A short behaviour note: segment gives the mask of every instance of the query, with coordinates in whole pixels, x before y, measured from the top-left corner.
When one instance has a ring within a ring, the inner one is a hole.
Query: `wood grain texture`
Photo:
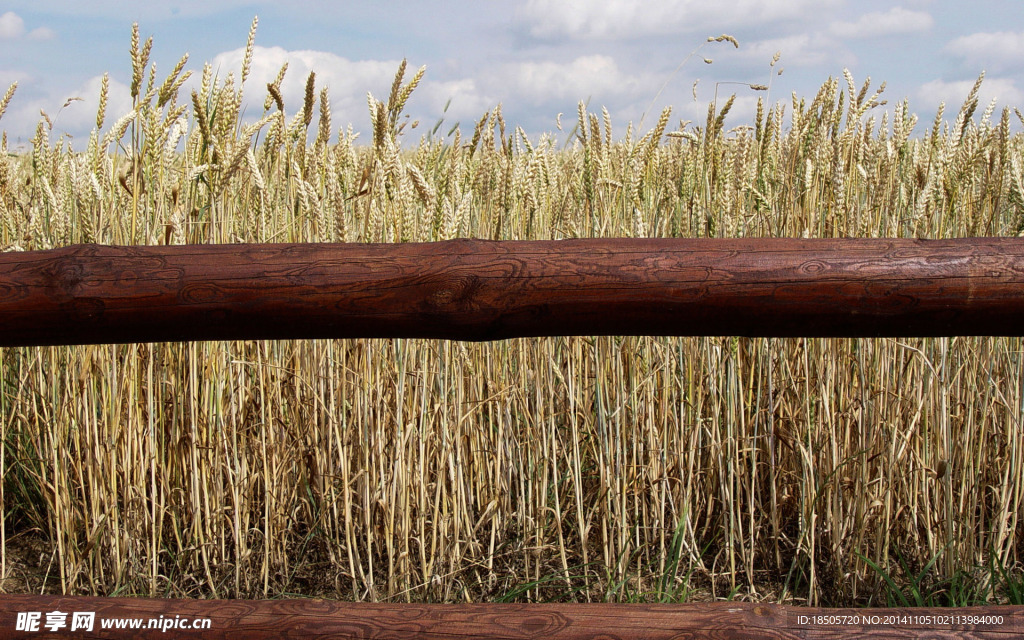
[[[694,638],[749,638],[782,639],[864,637],[1007,638],[1024,636],[1024,607],[997,606],[954,609],[816,609],[752,603],[723,603],[667,605],[627,604],[466,604],[454,605],[346,603],[318,600],[228,601],[0,595],[0,640],[29,637],[66,638],[201,638],[205,640],[254,640],[288,638],[326,639],[431,640],[458,638],[581,640],[650,640]],[[71,627],[75,613],[93,613],[92,629]],[[24,615],[38,613],[38,632],[27,630]],[[46,628],[47,620],[60,620],[63,613],[64,627]]]
[[[80,245],[45,251],[0,253],[0,342],[2,346],[278,338],[442,338],[474,341],[533,336],[580,335],[713,335],[836,337],[980,335],[1021,335],[1024,324],[1024,238],[976,238],[947,240],[881,239],[626,239],[500,242],[468,240],[415,244],[308,244],[137,246]]]

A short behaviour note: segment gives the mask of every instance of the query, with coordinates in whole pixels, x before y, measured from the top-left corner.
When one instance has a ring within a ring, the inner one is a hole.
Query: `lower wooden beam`
[[[928,608],[875,609],[823,609],[735,602],[671,605],[643,604],[396,604],[347,603],[319,600],[188,600],[8,595],[0,596],[0,638],[130,638],[256,640],[286,638],[327,639],[428,640],[455,638],[582,640],[652,640],[708,637],[782,639],[867,637],[990,638],[1024,638],[1024,607],[999,606],[950,609]]]

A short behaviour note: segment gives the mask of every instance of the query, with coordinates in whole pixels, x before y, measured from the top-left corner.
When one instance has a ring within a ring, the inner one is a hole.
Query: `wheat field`
[[[1024,426],[1024,357],[1020,338],[787,339],[581,337],[473,343],[421,340],[260,341],[0,349],[1,588],[8,592],[255,598],[299,596],[402,601],[694,601],[729,598],[811,604],[1016,602],[1021,593]],[[132,112],[106,115],[106,81],[88,148],[76,151],[45,114],[26,150],[0,154],[0,249],[21,252],[78,243],[405,242],[456,238],[547,239],[574,237],[946,237],[1020,235],[1024,230],[1022,113],[978,104],[979,81],[960,108],[919,124],[908,103],[883,104],[882,91],[846,75],[826,81],[814,97],[776,103],[761,99],[753,123],[725,129],[733,98],[709,106],[706,122],[679,122],[668,107],[645,134],[584,107],[557,132],[532,138],[493,108],[468,130],[414,129],[403,113],[425,70],[398,69],[389,95],[368,99],[369,125],[364,135],[332,125],[329,90],[309,75],[303,105],[286,105],[279,90],[287,68],[266,88],[247,85],[256,22],[242,68],[218,78],[206,64],[186,96],[187,56],[162,80],[148,61],[152,43],[132,34]],[[266,96],[258,120],[242,120],[243,97]],[[13,84],[0,103],[0,115],[17,96]]]

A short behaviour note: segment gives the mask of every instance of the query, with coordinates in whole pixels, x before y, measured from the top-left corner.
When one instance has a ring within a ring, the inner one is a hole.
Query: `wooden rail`
[[[1024,238],[975,238],[951,240],[875,239],[740,239],[736,240],[635,239],[497,242],[469,240],[419,244],[334,244],[208,245],[121,247],[82,245],[45,251],[0,253],[0,346],[235,339],[396,337],[477,340],[560,335],[623,335],[864,336],[1021,335],[1024,324]]]
[[[144,638],[222,640],[268,640],[282,638],[345,638],[401,640],[485,639],[608,640],[706,638],[792,639],[861,637],[866,634],[888,637],[968,638],[1024,638],[1024,608],[1004,606],[951,609],[822,609],[746,603],[659,605],[631,604],[475,604],[439,605],[346,603],[317,600],[218,601],[9,595],[0,599],[0,638]]]
[[[1024,329],[1024,238],[929,240],[892,239],[596,240],[505,242],[462,240],[431,244],[279,245],[199,245],[160,247],[76,246],[46,251],[0,254],[0,346],[233,339],[414,337],[471,340],[563,335],[926,336],[955,335],[1021,335]],[[197,601],[6,595],[0,598],[0,637],[263,639],[268,638],[598,638],[647,639],[695,637],[836,638],[868,634],[892,637],[971,638],[1024,637],[1024,607],[992,607],[949,609],[814,609],[766,604],[604,605],[560,604],[504,605],[351,604],[309,600],[249,601]]]

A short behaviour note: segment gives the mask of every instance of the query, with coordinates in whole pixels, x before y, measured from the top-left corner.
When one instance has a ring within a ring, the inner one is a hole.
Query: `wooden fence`
[[[860,239],[812,240],[784,239],[699,240],[663,239],[496,242],[473,240],[397,245],[202,245],[151,247],[76,246],[46,251],[0,254],[0,346],[233,339],[398,337],[473,340],[562,335],[918,336],[967,335],[1021,335],[1024,324],[1024,238],[948,240]],[[685,637],[834,638],[861,635],[998,638],[1024,636],[1024,609],[1015,606],[956,609],[814,609],[764,604],[606,605],[602,604],[470,605],[353,604],[307,600],[265,601],[192,601],[8,595],[0,598],[0,638],[33,637],[108,638],[497,638],[681,638]]]
[[[697,240],[687,239],[586,240],[503,242],[464,240],[425,244],[207,245],[140,247],[76,246],[46,251],[0,253],[0,346],[276,338],[441,338],[476,341],[529,336],[588,335],[890,336],[1019,335],[1024,322],[1024,238],[944,240],[864,239],[812,240],[786,239]]]

